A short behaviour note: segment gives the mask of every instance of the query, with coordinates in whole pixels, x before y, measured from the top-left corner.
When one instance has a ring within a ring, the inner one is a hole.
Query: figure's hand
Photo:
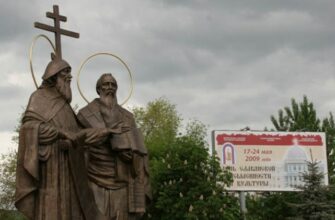
[[[122,126],[115,128],[116,127],[112,128],[109,128],[109,132],[112,134],[119,134],[124,133],[130,130],[130,127],[126,126]]]
[[[75,139],[75,133],[69,131],[61,130],[59,132],[59,137],[62,139],[66,139],[72,141]]]
[[[128,151],[123,151],[119,152],[119,156],[121,160],[128,163],[132,161],[133,155],[133,154],[130,150]]]
[[[80,146],[84,144],[85,136],[86,138],[86,134],[83,130],[81,131],[76,133],[68,131],[61,131],[60,130],[59,135],[62,139],[69,140],[72,144],[72,146],[76,146],[74,147]]]
[[[87,133],[83,130],[79,131],[81,132],[75,133],[75,137],[73,141],[75,147],[82,146],[85,144],[86,134]]]
[[[130,130],[131,129],[130,126],[122,121],[120,121],[112,125],[111,126],[110,128],[109,126],[109,130],[111,134],[119,134],[124,133]]]
[[[128,126],[123,126],[122,125],[121,130],[122,133],[130,131],[131,128]]]
[[[60,141],[59,139],[58,145],[62,151],[66,151],[72,146],[72,142],[71,141],[67,139],[68,140],[62,139]]]
[[[84,130],[86,134],[86,138],[85,143],[87,144],[91,144],[103,142],[107,139],[111,132],[106,128],[89,128]]]

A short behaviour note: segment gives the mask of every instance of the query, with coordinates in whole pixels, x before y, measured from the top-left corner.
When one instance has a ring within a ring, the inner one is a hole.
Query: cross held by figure
[[[62,59],[61,39],[61,35],[63,35],[75,38],[79,38],[79,33],[74,32],[63,29],[61,29],[60,25],[60,21],[65,22],[67,21],[67,17],[64,16],[59,14],[59,10],[58,5],[54,5],[53,8],[53,12],[47,12],[45,16],[54,20],[54,26],[47,25],[39,22],[34,22],[34,27],[44,30],[52,32],[54,32],[55,36],[56,54],[57,59]]]

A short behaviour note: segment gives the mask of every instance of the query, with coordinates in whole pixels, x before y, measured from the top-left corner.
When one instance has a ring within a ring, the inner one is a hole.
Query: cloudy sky
[[[272,126],[269,118],[281,108],[290,104],[292,96],[300,101],[305,94],[313,101],[320,117],[325,117],[331,111],[335,111],[335,2],[331,0],[198,0],[101,0],[97,1],[87,0],[74,1],[0,0],[0,64],[0,108],[2,109],[0,119],[0,154],[15,146],[11,140],[20,115],[23,111],[31,94],[35,89],[29,70],[28,51],[33,37],[39,34],[47,34],[53,41],[53,35],[32,27],[35,21],[52,24],[52,20],[45,17],[45,11],[52,11],[52,4],[60,4],[60,14],[67,16],[68,20],[62,27],[80,33],[80,39],[62,37],[63,57],[72,65],[73,75],[77,74],[80,64],[85,58],[96,52],[111,52],[121,57],[129,66],[134,76],[135,84],[134,94],[125,107],[143,106],[148,102],[160,97],[165,97],[173,103],[184,118],[196,118],[209,126],[209,130],[218,129],[240,129],[246,126],[256,130]],[[86,97],[91,100],[95,97],[94,86],[99,74],[105,72],[113,72],[119,83],[119,102],[125,98],[129,89],[129,81],[127,73],[120,63],[109,57],[100,56],[88,62],[81,73],[81,86]],[[39,82],[45,67],[49,60],[51,49],[46,41],[38,40],[33,55],[33,65]],[[74,79],[72,86],[74,93],[73,104],[82,107],[86,104],[79,95]]]

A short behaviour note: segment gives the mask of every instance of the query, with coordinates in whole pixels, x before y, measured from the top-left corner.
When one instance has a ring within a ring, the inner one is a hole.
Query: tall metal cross
[[[57,58],[62,59],[61,39],[61,35],[65,35],[70,37],[79,38],[79,33],[74,32],[66,30],[60,28],[60,21],[65,22],[67,21],[67,17],[60,15],[58,5],[54,5],[53,8],[53,12],[48,12],[46,13],[46,17],[54,19],[54,26],[51,26],[37,22],[34,23],[34,27],[48,31],[53,32],[54,32],[55,36],[56,56]]]

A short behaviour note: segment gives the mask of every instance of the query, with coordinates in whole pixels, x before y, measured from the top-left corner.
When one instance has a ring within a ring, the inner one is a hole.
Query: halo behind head
[[[82,97],[87,103],[91,103],[86,98],[81,90],[80,85],[80,74],[82,69],[87,62],[91,59],[97,56],[104,55],[110,56],[115,58],[123,64],[123,65],[126,69],[128,73],[130,81],[130,88],[128,96],[120,105],[122,106],[123,105],[129,100],[133,92],[133,77],[129,68],[125,62],[119,57],[118,56],[111,53],[105,52],[98,52],[86,58],[81,64],[79,69],[77,73],[77,86],[79,93]]]

